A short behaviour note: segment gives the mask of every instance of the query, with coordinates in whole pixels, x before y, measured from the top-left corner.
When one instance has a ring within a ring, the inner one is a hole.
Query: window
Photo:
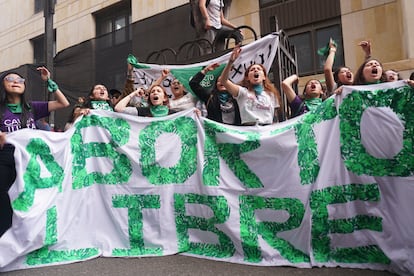
[[[288,31],[290,43],[295,46],[296,50],[299,73],[301,76],[306,75],[310,75],[322,73],[325,60],[325,57],[317,54],[318,49],[326,47],[331,37],[337,44],[337,50],[335,58],[334,68],[341,65],[344,65],[344,59],[342,37],[341,27],[339,23],[333,25],[317,26],[313,25],[308,27],[303,27],[296,32],[293,29]]]
[[[36,64],[43,64],[46,62],[45,55],[44,35],[42,35],[35,38],[31,39],[31,41],[33,49],[33,63]],[[53,46],[53,57],[56,53],[56,40],[54,39]],[[55,38],[56,37],[56,33],[54,33],[54,38]]]
[[[99,13],[95,14],[96,24],[96,33],[100,38],[100,46],[103,48],[107,48],[115,45],[119,45],[126,42],[130,41],[131,35],[129,25],[131,21],[131,10],[129,1],[125,1],[117,5],[115,5]]]
[[[44,5],[45,1],[51,1],[49,0],[35,0],[34,3],[34,10],[35,14],[41,12],[43,12],[44,8]],[[55,2],[53,3],[56,4],[57,0],[51,0]]]

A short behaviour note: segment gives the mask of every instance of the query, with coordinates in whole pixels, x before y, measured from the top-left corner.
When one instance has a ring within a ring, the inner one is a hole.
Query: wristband
[[[47,85],[48,91],[52,93],[56,92],[59,88],[57,84],[52,79],[48,78],[46,82],[47,82]]]

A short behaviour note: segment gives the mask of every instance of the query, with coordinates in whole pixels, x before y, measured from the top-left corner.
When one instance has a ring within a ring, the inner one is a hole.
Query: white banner
[[[161,76],[161,71],[164,69],[169,69],[171,73],[162,83],[163,87],[171,94],[170,88],[172,80],[176,78],[185,86],[185,90],[189,92],[193,92],[188,84],[192,76],[199,72],[204,67],[213,63],[218,63],[222,65],[212,72],[208,72],[206,77],[203,81],[202,86],[209,88],[215,84],[215,80],[219,75],[227,62],[232,52],[207,61],[193,64],[183,65],[166,65],[139,63],[136,65],[134,70],[135,74],[136,86],[141,86],[149,88],[152,83]],[[238,83],[243,79],[245,71],[251,64],[261,64],[269,71],[271,67],[277,51],[279,39],[277,33],[273,33],[264,37],[242,47],[242,51],[239,57],[235,62],[233,66],[234,68],[229,77],[233,82]]]
[[[0,271],[6,271],[75,262],[98,257],[134,257],[159,256],[179,253],[222,261],[253,265],[309,267],[346,267],[385,270],[408,275],[414,273],[414,215],[412,203],[414,199],[413,90],[401,82],[357,87],[345,87],[342,95],[328,99],[315,111],[289,121],[264,127],[238,127],[220,124],[195,116],[193,111],[186,111],[161,118],[144,118],[97,110],[77,121],[74,127],[63,134],[25,129],[8,135],[8,139],[16,146],[15,157],[18,176],[10,191],[14,212],[13,225],[0,240]]]

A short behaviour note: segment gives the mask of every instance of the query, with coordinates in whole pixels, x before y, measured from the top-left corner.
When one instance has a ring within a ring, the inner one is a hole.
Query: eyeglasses
[[[113,99],[117,99],[121,96],[119,95],[114,95],[110,97]]]
[[[25,79],[20,77],[17,77],[7,76],[3,79],[9,82],[11,82],[24,83],[25,81]]]

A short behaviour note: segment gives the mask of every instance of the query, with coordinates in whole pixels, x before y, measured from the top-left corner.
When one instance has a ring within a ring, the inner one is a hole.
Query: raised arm
[[[236,46],[233,50],[231,54],[228,62],[222,72],[220,78],[221,76],[221,82],[226,88],[226,89],[232,96],[237,97],[239,92],[239,85],[235,84],[231,81],[229,79],[229,74],[234,62],[239,56],[241,52],[241,50],[240,46]]]
[[[40,71],[41,77],[43,81],[47,82],[48,88],[51,93],[54,93],[55,99],[56,100],[50,101],[48,103],[48,110],[49,112],[57,110],[63,108],[68,107],[70,104],[55,82],[50,79],[50,74],[49,70],[45,67],[38,67],[37,70]]]
[[[365,54],[365,60],[369,59],[370,57],[371,59],[371,43],[368,39],[367,41],[363,41],[359,42],[359,44],[357,45],[361,46],[361,47]]]
[[[282,85],[283,91],[285,94],[289,103],[290,103],[296,98],[296,94],[293,88],[293,84],[298,82],[298,76],[295,74],[288,77],[282,81]]]
[[[205,103],[207,103],[208,99],[210,98],[211,92],[203,87],[201,83],[205,76],[209,71],[212,71],[221,65],[218,63],[212,63],[207,66],[191,78],[189,84],[192,90],[197,97]]]
[[[169,74],[170,73],[169,69],[163,69],[161,72],[161,76],[154,81],[151,86],[159,85],[163,84],[162,83]]]
[[[124,111],[126,108],[132,97],[140,95],[139,94],[139,90],[140,89],[136,90],[131,93],[123,98],[118,102],[114,108],[116,112],[124,112]]]
[[[134,87],[135,79],[133,70],[133,66],[129,63],[127,65],[127,77],[124,88],[121,95],[121,99],[125,97],[134,91]]]
[[[336,47],[331,37],[329,44],[329,53],[325,62],[324,67],[324,73],[327,91],[330,93],[332,93],[335,86],[335,82],[332,70],[333,68],[334,60],[337,48]]]

